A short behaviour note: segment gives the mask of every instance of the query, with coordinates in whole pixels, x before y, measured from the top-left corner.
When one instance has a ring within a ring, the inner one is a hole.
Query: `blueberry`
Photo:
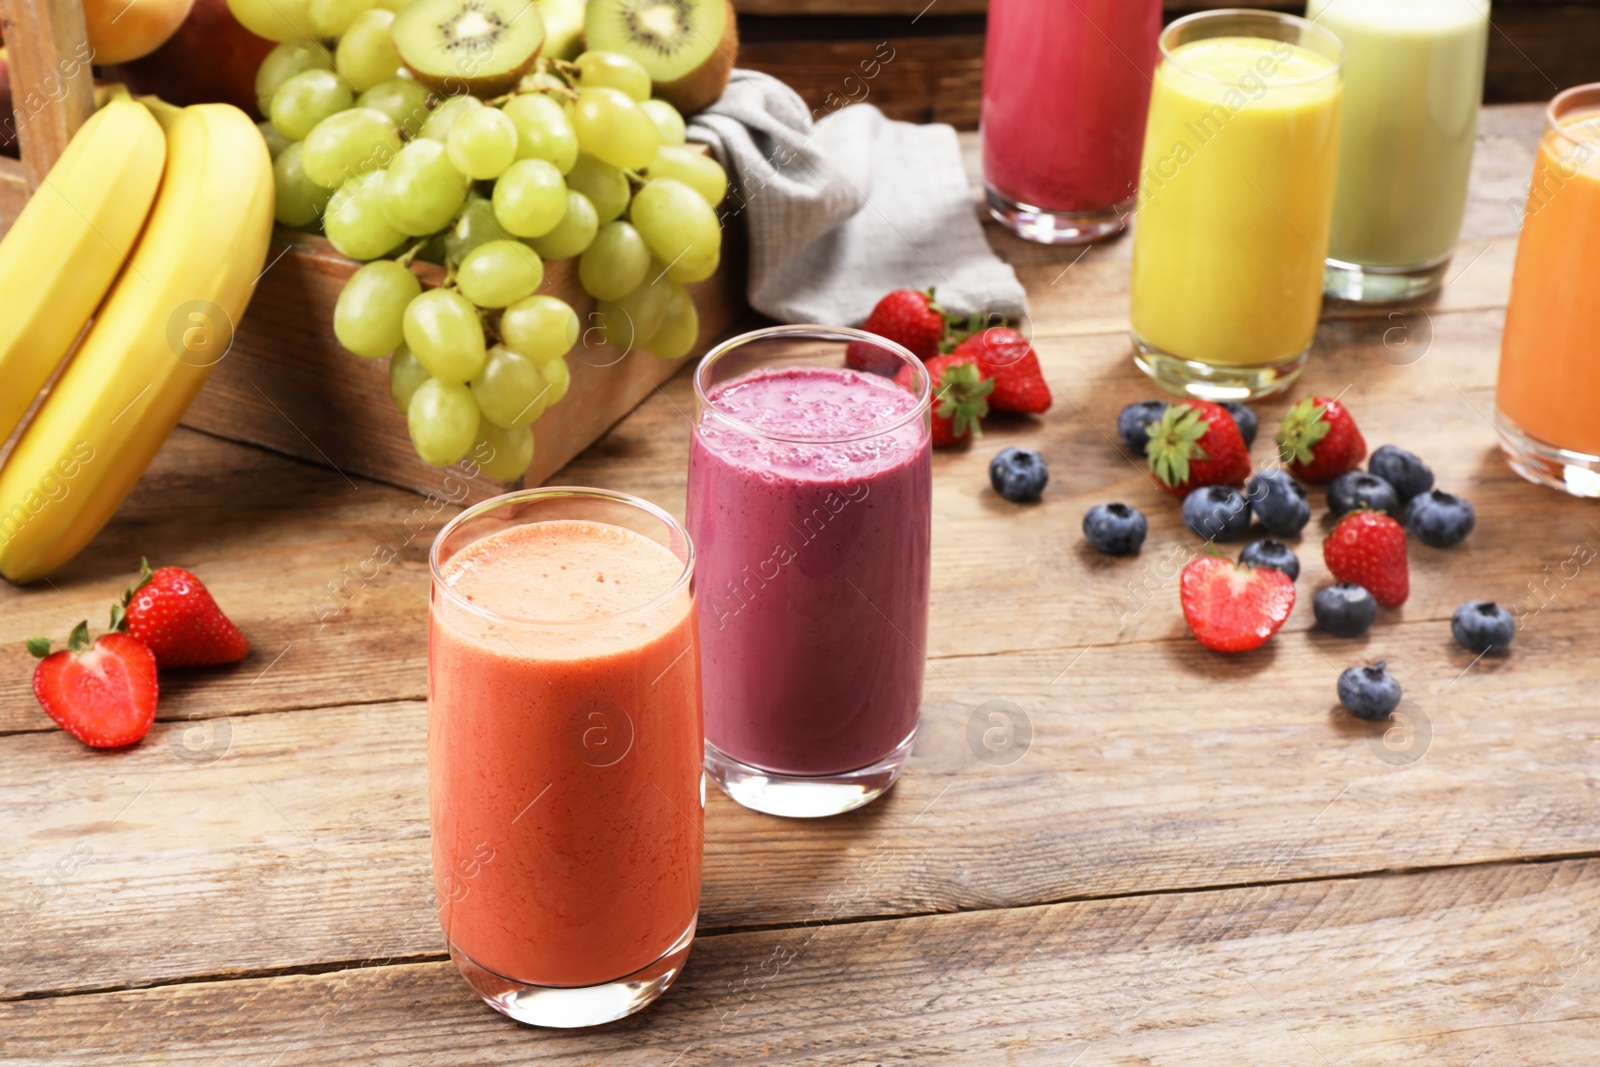
[[[1145,516],[1136,508],[1120,503],[1098,504],[1086,513],[1083,522],[1084,533],[1091,546],[1101,552],[1113,555],[1124,555],[1137,552],[1146,538],[1148,526]]]
[[[1146,400],[1127,405],[1120,412],[1118,418],[1118,430],[1128,448],[1142,455],[1148,442],[1147,428],[1149,424],[1160,420],[1168,406],[1167,402],[1158,400]]]
[[[1433,487],[1434,475],[1431,469],[1416,455],[1392,445],[1381,446],[1372,453],[1368,462],[1368,471],[1390,483],[1402,504]]]
[[[1254,567],[1264,567],[1279,570],[1288,576],[1292,581],[1297,580],[1300,573],[1300,563],[1295,553],[1286,545],[1279,541],[1270,538],[1251,542],[1244,547],[1238,558],[1238,563]]]
[[[1463,498],[1438,490],[1432,490],[1414,497],[1407,506],[1405,513],[1405,523],[1409,531],[1426,545],[1439,548],[1451,547],[1465,539],[1475,526],[1475,513],[1473,507]]]
[[[1019,503],[1037,501],[1048,483],[1048,468],[1042,456],[1037,451],[1008,447],[996,454],[989,467],[989,476],[993,489],[1006,500]]]
[[[1259,424],[1257,414],[1247,405],[1240,402],[1223,402],[1219,405],[1227,410],[1232,417],[1242,437],[1247,448],[1252,445],[1256,438]]]
[[[1386,719],[1400,703],[1402,692],[1401,684],[1386,671],[1386,663],[1381,661],[1372,666],[1347,668],[1339,677],[1337,687],[1340,702],[1349,712],[1359,718],[1376,721]]]
[[[1399,503],[1396,491],[1385,479],[1371,473],[1355,470],[1338,476],[1327,488],[1327,502],[1334,517],[1340,517],[1350,512],[1363,509],[1379,512],[1390,513],[1398,511]]]
[[[1477,653],[1485,653],[1492,649],[1503,649],[1510,644],[1516,633],[1516,623],[1510,612],[1490,601],[1477,601],[1464,604],[1454,612],[1451,623],[1452,634],[1464,648]]]
[[[1296,535],[1308,523],[1311,513],[1304,489],[1282,470],[1274,468],[1259,472],[1249,479],[1247,494],[1257,516],[1269,532],[1280,537]]]
[[[1378,606],[1372,594],[1363,587],[1353,583],[1340,583],[1317,591],[1313,604],[1314,614],[1319,627],[1335,637],[1350,638],[1359,636],[1367,630],[1376,619]]]
[[[1251,521],[1251,506],[1236,488],[1228,486],[1215,485],[1198,487],[1187,495],[1181,508],[1186,525],[1202,539],[1224,541],[1236,540],[1247,534]]]

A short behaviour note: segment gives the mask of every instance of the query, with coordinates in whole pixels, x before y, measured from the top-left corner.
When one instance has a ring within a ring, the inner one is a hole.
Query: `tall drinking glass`
[[[1308,0],[1307,17],[1335,33],[1345,46],[1342,128],[1337,189],[1325,282],[1327,295],[1358,301],[1385,301],[1417,297],[1438,289],[1457,242],[1465,207],[1483,85],[1489,25],[1489,0]]]
[[[1162,13],[1161,0],[991,0],[988,10],[981,122],[985,184],[991,215],[1022,237],[1046,243],[1084,243],[1121,232],[1133,207]]]
[[[1300,18],[1269,12],[1226,10],[1191,15],[1164,30],[1144,149],[1137,224],[1134,234],[1130,315],[1138,365],[1169,390],[1214,400],[1243,400],[1280,392],[1299,374],[1311,345],[1320,309],[1336,177],[1341,96],[1341,45],[1332,33]]]
[[[632,1014],[659,996],[682,970],[693,936],[700,892],[703,812],[701,711],[691,541],[669,514],[639,499],[597,489],[543,488],[501,496],[465,511],[440,532],[431,552],[428,753],[434,881],[449,952],[468,984],[493,1008],[521,1022],[556,1027],[590,1026]]]
[[[866,804],[891,787],[908,758],[918,722],[929,602],[931,517],[930,382],[922,363],[904,348],[860,331],[820,326],[787,326],[761,330],[728,341],[704,357],[695,374],[696,406],[688,479],[688,524],[701,554],[699,607],[706,724],[705,767],[710,777],[737,801],[756,810],[787,816],[828,816]]]
[[[1516,257],[1502,344],[1497,393],[1497,424],[1509,465],[1525,478],[1585,497],[1600,496],[1600,318],[1600,82],[1570,89],[1556,96],[1547,109],[1544,133],[1538,149]]]

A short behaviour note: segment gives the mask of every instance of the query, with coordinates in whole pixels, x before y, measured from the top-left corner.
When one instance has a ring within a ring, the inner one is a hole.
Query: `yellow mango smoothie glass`
[[[1134,235],[1130,314],[1137,364],[1169,390],[1212,400],[1252,399],[1281,391],[1298,375],[1310,350],[1320,309],[1336,181],[1342,87],[1342,46],[1334,34],[1301,18],[1269,12],[1228,10],[1202,13],[1175,21],[1163,32],[1145,141]]]
[[[1488,0],[1308,0],[1307,17],[1336,34],[1345,46],[1343,111],[1338,180],[1326,278],[1326,294],[1353,301],[1378,302],[1419,297],[1438,289],[1457,243],[1465,207],[1484,79],[1490,8]]]

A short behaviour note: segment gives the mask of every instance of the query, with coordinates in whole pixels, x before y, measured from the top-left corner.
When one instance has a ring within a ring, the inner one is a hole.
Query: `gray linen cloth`
[[[936,287],[939,303],[954,313],[991,312],[1019,319],[1026,315],[1025,293],[1012,268],[993,255],[970,200],[955,131],[947,125],[919,125],[889,120],[873,105],[853,104],[815,122],[801,97],[778,79],[753,71],[735,70],[721,99],[689,120],[688,139],[709,145],[730,176],[732,192],[722,211],[744,215],[750,242],[748,298],[753,308],[781,322],[856,325],[864,320],[878,299],[891,289]]]

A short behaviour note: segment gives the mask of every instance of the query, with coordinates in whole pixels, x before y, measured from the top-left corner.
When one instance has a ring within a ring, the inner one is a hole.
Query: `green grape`
[[[383,174],[382,205],[390,224],[403,233],[418,236],[431,234],[444,228],[451,222],[465,201],[471,182],[451,165],[444,144],[420,137],[401,148]]]
[[[415,258],[420,261],[442,266],[446,263],[447,255],[445,235],[444,233],[434,235],[426,240],[418,250]]]
[[[593,205],[583,194],[569,190],[567,194],[567,209],[558,225],[546,234],[528,241],[536,251],[547,260],[569,259],[581,254],[589,245],[598,231],[598,219]]]
[[[467,112],[483,106],[482,102],[475,97],[468,95],[446,97],[432,112],[422,126],[420,136],[443,143],[447,140],[448,134],[456,119]]]
[[[274,160],[291,144],[295,143],[286,138],[268,121],[262,121],[257,124],[269,151],[269,157]]]
[[[507,307],[501,316],[499,331],[504,345],[541,365],[564,356],[578,340],[579,320],[573,309],[561,299],[546,295],[534,295]]]
[[[431,379],[428,373],[407,347],[402,344],[394,351],[389,364],[389,378],[391,397],[402,414],[406,414],[412,397],[420,386]]]
[[[436,289],[425,293],[410,302],[403,316],[403,334],[406,345],[433,377],[447,383],[462,383],[474,378],[483,368],[486,352],[483,328],[476,309],[467,298],[452,290]]]
[[[598,300],[617,300],[631,292],[644,281],[650,265],[650,249],[637,229],[626,222],[616,221],[601,227],[592,243],[579,259],[579,278],[584,289]]]
[[[626,353],[654,334],[661,325],[671,298],[671,284],[665,277],[661,264],[652,264],[649,279],[618,300],[599,300],[592,321],[599,327],[606,343]]]
[[[400,139],[387,115],[374,109],[353,108],[328,117],[314,127],[302,144],[302,165],[308,178],[316,184],[332,190],[350,178],[362,173],[382,170],[400,149]]]
[[[582,193],[596,210],[598,224],[604,225],[618,219],[629,203],[631,191],[627,177],[617,168],[587,155],[581,155],[565,177],[568,188]]]
[[[634,100],[640,102],[649,100],[652,88],[651,77],[643,66],[631,58],[620,53],[601,51],[588,51],[578,56],[575,62],[579,72],[579,83],[583,88],[608,87],[620,90]]]
[[[474,191],[470,193],[461,213],[444,235],[446,257],[450,263],[459,263],[474,249],[489,241],[514,240],[514,236],[506,232],[495,218],[491,202]]]
[[[606,87],[579,90],[578,99],[568,107],[568,115],[582,151],[618,168],[637,169],[647,166],[660,146],[660,136],[653,122],[632,98],[622,91]]]
[[[405,235],[388,222],[381,203],[383,172],[373,171],[349,180],[332,194],[323,216],[324,232],[336,249],[349,258],[361,261],[375,259],[391,251],[404,240]]]
[[[347,81],[337,73],[328,70],[310,69],[293,75],[278,88],[271,101],[269,115],[274,127],[289,140],[302,141],[320,121],[353,105],[353,94]]]
[[[656,126],[663,146],[680,146],[686,144],[686,124],[680,112],[669,102],[659,99],[646,99],[639,104]]]
[[[282,224],[295,227],[308,227],[320,217],[328,206],[331,191],[314,184],[306,177],[301,163],[302,143],[294,142],[281,152],[273,163],[275,191],[275,220]]]
[[[476,440],[480,421],[479,411],[469,388],[462,384],[451,384],[434,379],[422,383],[412,396],[407,410],[408,426],[415,449],[424,462],[441,467],[453,464],[465,457]]]
[[[530,426],[507,430],[496,426],[484,418],[480,423],[478,434],[470,454],[484,475],[496,481],[511,483],[522,477],[531,463],[535,449],[534,436]]]
[[[227,0],[227,7],[237,21],[256,36],[269,40],[283,42],[310,38],[312,34],[307,7],[307,0]]]
[[[502,227],[516,236],[533,237],[547,234],[559,224],[567,208],[566,186],[558,169],[547,161],[536,159],[517,160],[496,181],[492,197],[495,214]]]
[[[472,178],[482,180],[496,178],[516,160],[518,133],[513,121],[497,108],[484,107],[462,113],[452,125],[445,142],[449,159],[458,170]]]
[[[671,296],[661,322],[653,334],[643,342],[643,347],[652,354],[664,360],[677,360],[688,354],[694,347],[698,339],[699,327],[698,311],[691,297],[681,285],[671,282]]]
[[[430,113],[427,105],[429,91],[417,82],[406,78],[395,78],[378,84],[360,94],[355,103],[357,107],[371,108],[382,112],[409,137],[418,136]]]
[[[406,308],[421,292],[420,282],[408,268],[396,261],[382,260],[369,263],[357,270],[346,283],[337,300],[333,318],[335,333],[341,344],[356,355],[366,358],[380,358],[392,352],[403,343],[403,319]]]
[[[546,409],[560,402],[566,396],[571,380],[571,370],[563,357],[557,357],[539,364],[539,368],[549,386]]]
[[[345,77],[357,91],[363,91],[396,77],[402,64],[390,33],[396,14],[387,10],[375,8],[359,14],[339,41],[335,54],[335,69]]]
[[[543,268],[539,255],[521,241],[495,240],[479,245],[462,259],[457,269],[456,281],[462,295],[480,307],[502,308],[533,294],[543,280]]]
[[[498,344],[489,350],[483,371],[471,381],[472,394],[485,419],[497,426],[508,429],[530,425],[542,414],[547,403],[547,384],[536,363],[523,355]]]
[[[311,24],[317,36],[325,38],[338,38],[347,31],[357,16],[376,5],[374,0],[309,0],[308,11]]]
[[[571,170],[578,157],[578,141],[564,110],[554,99],[541,93],[524,93],[514,97],[503,106],[503,113],[512,119],[518,133],[517,159],[542,159],[553,164],[564,174]]]
[[[636,193],[630,209],[630,219],[653,253],[669,266],[669,276],[676,281],[701,281],[711,276],[720,261],[721,231],[715,212],[702,196],[687,184],[668,178],[657,178],[649,181]]]
[[[333,56],[315,41],[293,40],[279,44],[267,53],[258,68],[255,81],[255,91],[260,112],[264,115],[269,115],[272,100],[278,89],[290,78],[307,70],[333,71],[334,67]]]
[[[713,207],[720,205],[726,196],[727,186],[726,172],[716,160],[696,150],[679,146],[663,145],[646,171],[650,178],[668,178],[682,182],[694,189]]]

